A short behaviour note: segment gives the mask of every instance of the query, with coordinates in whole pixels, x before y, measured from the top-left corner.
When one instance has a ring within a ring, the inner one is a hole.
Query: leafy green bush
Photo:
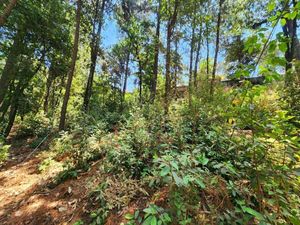
[[[59,137],[53,140],[51,147],[59,156],[64,156],[64,155],[68,157],[69,161],[74,167],[87,169],[89,161],[95,160],[99,158],[103,153],[101,146],[101,139],[106,132],[103,127],[106,126],[102,123],[98,123],[91,126],[79,126],[79,123],[73,130],[69,131],[65,131],[60,133]]]
[[[129,176],[140,177],[151,161],[151,150],[150,152],[151,138],[150,140],[151,135],[148,131],[148,125],[145,119],[138,113],[134,113],[131,117],[121,129],[121,130],[113,134],[108,135],[103,141],[104,145],[102,146],[106,151],[107,161],[108,159],[107,169],[110,171],[120,172],[123,171],[127,172]]]
[[[17,134],[17,138],[21,138],[33,136],[42,137],[46,136],[50,131],[51,127],[50,121],[43,113],[39,113],[37,114],[31,114],[27,115],[23,121],[20,121],[20,126],[18,127]]]
[[[3,138],[0,137],[0,165],[8,158],[10,145],[6,145]]]

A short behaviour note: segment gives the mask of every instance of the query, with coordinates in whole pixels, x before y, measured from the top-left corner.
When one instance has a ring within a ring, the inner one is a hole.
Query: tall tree
[[[210,93],[212,97],[214,93],[214,87],[216,75],[217,65],[218,55],[219,51],[220,37],[221,17],[222,13],[222,6],[225,0],[219,0],[219,8],[217,21],[216,36],[215,48],[215,52],[213,68],[211,82],[210,89]]]
[[[99,52],[100,39],[101,31],[103,23],[104,12],[105,8],[106,0],[102,0],[102,2],[100,10],[99,11],[100,0],[96,0],[95,14],[95,18],[93,24],[92,38],[91,45],[91,62],[88,79],[85,91],[84,98],[83,106],[85,111],[88,111],[89,104],[90,98],[92,94],[92,89],[96,64]]]
[[[165,113],[168,114],[168,110],[170,101],[171,91],[171,76],[170,72],[171,60],[171,46],[172,38],[177,19],[179,8],[180,1],[179,0],[175,0],[174,6],[171,5],[170,1],[168,1],[168,7],[167,5],[168,10],[167,29],[167,39],[166,58],[166,68],[165,91]],[[172,10],[173,7],[173,12]]]
[[[284,34],[288,41],[287,49],[285,53],[285,57],[287,62],[286,67],[287,71],[292,68],[292,63],[293,59],[295,59],[300,60],[300,45],[299,40],[297,34],[297,14],[295,14],[294,18],[292,18],[284,19],[284,22],[282,28]],[[291,12],[293,7],[296,8],[297,2],[297,0],[286,1],[288,3],[283,6],[286,8],[282,9],[288,12]]]
[[[197,45],[195,61],[194,68],[194,75],[193,79],[194,83],[194,87],[196,90],[197,86],[197,82],[198,84],[197,77],[198,71],[198,67],[200,60],[200,54],[202,42],[202,24],[200,24],[200,30],[198,34],[197,41]]]
[[[208,78],[209,76],[210,71],[209,68],[209,58],[210,54],[209,47],[209,33],[208,20],[206,23],[206,54],[207,52],[206,57],[206,72]]]
[[[76,24],[74,40],[72,56],[72,60],[68,77],[65,94],[61,111],[59,127],[59,130],[64,130],[65,128],[65,124],[67,109],[72,83],[73,78],[77,59],[79,40],[80,28],[81,14],[82,2],[81,0],[77,0],[76,20]]]
[[[194,2],[193,7],[193,12],[191,16],[192,18],[191,27],[192,25],[192,30],[190,44],[190,57],[189,74],[189,102],[191,102],[191,98],[193,87],[193,64],[194,60],[195,44],[195,39],[196,21],[196,16],[195,18],[196,10],[196,5]]]
[[[156,16],[157,16],[156,27],[155,44],[154,53],[154,57],[153,74],[151,80],[150,101],[153,102],[154,102],[156,96],[157,80],[158,73],[159,59],[159,53],[160,39],[160,35],[161,17],[161,10],[162,0],[158,0],[158,6]]]
[[[7,57],[6,63],[3,70],[2,75],[0,79],[0,105],[2,104],[5,97],[8,91],[8,88],[11,81],[14,80],[16,73],[16,66],[15,66],[18,59],[18,57],[22,51],[23,45],[23,40],[25,36],[25,31],[18,30],[14,38],[13,43],[10,49],[9,53]]]

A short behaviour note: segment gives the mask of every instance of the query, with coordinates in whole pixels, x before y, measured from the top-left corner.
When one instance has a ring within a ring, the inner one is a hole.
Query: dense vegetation
[[[4,168],[13,151],[10,145],[31,138],[29,158],[37,154],[41,145],[46,146],[43,154],[47,156],[38,166],[40,174],[60,162],[64,168],[50,180],[48,186],[53,188],[88,171],[97,162],[97,183],[88,189],[89,210],[82,212],[82,218],[76,218],[75,224],[105,224],[109,218],[113,218],[114,224],[141,224],[145,225],[168,224],[300,224],[300,48],[299,37],[300,2],[296,0],[138,0],[79,0],[73,1],[51,0],[0,0],[0,164]],[[117,28],[118,41],[104,49],[104,32],[113,26]],[[261,82],[252,82],[262,77]],[[17,224],[12,221],[5,221],[9,224]]]

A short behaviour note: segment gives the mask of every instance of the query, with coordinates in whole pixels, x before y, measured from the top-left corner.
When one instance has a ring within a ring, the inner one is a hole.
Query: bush
[[[6,145],[4,141],[4,140],[5,139],[0,137],[0,165],[8,158],[10,145]]]
[[[47,135],[51,130],[51,126],[50,121],[43,113],[40,113],[36,114],[31,114],[27,115],[23,121],[20,121],[20,125],[17,132],[17,138],[32,137],[32,136],[43,137]]]

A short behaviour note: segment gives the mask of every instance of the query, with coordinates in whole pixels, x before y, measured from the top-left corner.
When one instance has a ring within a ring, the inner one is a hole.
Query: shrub
[[[42,113],[37,113],[39,114],[31,114],[27,115],[23,121],[20,121],[20,125],[17,132],[17,138],[21,138],[34,136],[41,137],[45,136],[50,132],[51,128],[50,120]]]
[[[4,141],[4,140],[5,139],[0,137],[0,165],[8,158],[10,145],[6,145]]]

